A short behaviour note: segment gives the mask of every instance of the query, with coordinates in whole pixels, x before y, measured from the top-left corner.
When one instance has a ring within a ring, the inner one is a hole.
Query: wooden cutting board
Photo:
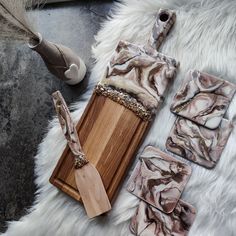
[[[112,201],[125,174],[140,143],[148,129],[150,122],[144,121],[136,115],[130,110],[106,97],[94,93],[89,102],[86,109],[77,125],[77,129],[81,143],[86,156],[94,165],[98,170],[101,176],[110,201]],[[50,182],[61,190],[75,199],[81,201],[80,196],[75,184],[74,173],[74,158],[67,145],[50,179]]]
[[[128,168],[134,157],[136,152],[151,124],[150,117],[156,113],[150,114],[157,110],[158,105],[163,98],[168,85],[173,78],[175,74],[178,64],[175,60],[157,52],[158,48],[174,23],[175,19],[175,14],[173,11],[160,9],[153,30],[147,45],[139,46],[128,42],[120,41],[114,53],[114,55],[106,70],[104,77],[96,88],[76,128],[77,129],[82,148],[87,158],[97,169],[100,174],[109,198],[112,203],[116,194]],[[50,179],[51,183],[78,201],[82,200],[76,187],[74,176],[74,158],[67,145]],[[98,91],[99,85],[101,89]]]

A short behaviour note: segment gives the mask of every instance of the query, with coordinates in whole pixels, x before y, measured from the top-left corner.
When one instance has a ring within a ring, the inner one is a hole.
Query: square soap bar
[[[181,117],[176,119],[169,136],[166,142],[166,146],[167,150],[189,160],[194,162],[207,168],[212,168],[216,165],[227,142],[233,127],[231,122],[223,118],[218,128],[214,130],[209,129],[199,125],[191,121]]]
[[[176,235],[181,236],[187,236],[188,233],[194,221],[196,214],[194,207],[187,203],[181,200],[180,199],[173,212],[169,214],[166,214],[151,206],[145,202],[141,201],[138,207],[134,216],[132,217],[130,225],[130,230],[134,235],[141,236],[155,236],[159,235],[168,236]]]
[[[190,176],[191,172],[191,167],[186,164],[171,157],[153,146],[146,147],[141,155],[140,160],[137,164],[128,182],[127,190],[139,198],[164,212],[169,213],[173,211]]]
[[[188,82],[184,83],[184,84],[180,90],[175,96],[173,102],[171,106],[171,111],[176,114],[191,120],[210,129],[214,129],[218,127],[225,113],[236,90],[236,85],[208,74],[194,70],[188,72]]]

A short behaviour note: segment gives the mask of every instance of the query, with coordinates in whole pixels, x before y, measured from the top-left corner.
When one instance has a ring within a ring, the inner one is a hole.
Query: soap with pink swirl
[[[173,158],[167,154],[152,146],[147,146],[144,150],[140,157],[140,159],[135,168],[128,182],[127,189],[128,191],[149,204],[157,208],[166,213],[169,213],[173,211],[190,176],[191,172],[191,167],[188,165],[178,160]]]
[[[174,79],[179,63],[174,59],[158,52],[154,49],[140,45],[136,45],[125,41],[120,41],[111,60],[108,65],[104,76],[98,85],[105,87],[103,88],[109,87],[127,94],[127,97],[131,97],[136,99],[138,103],[141,103],[151,114],[155,114],[156,111],[160,104],[163,100],[168,87]]]
[[[195,208],[182,200],[180,199],[172,213],[166,214],[146,203],[141,200],[135,214],[131,219],[130,228],[131,233],[137,236],[187,236],[190,229],[195,219],[196,213]]]
[[[226,119],[222,119],[222,121],[217,129],[212,130],[202,126],[198,125],[191,121],[181,117],[176,119],[169,136],[166,142],[166,146],[167,150],[180,156],[196,163],[207,168],[212,168],[216,165],[219,160],[223,150],[227,142],[233,127],[232,123]]]
[[[236,89],[236,85],[208,74],[200,72],[196,70],[192,70],[188,72],[187,78],[188,82],[185,83],[175,96],[172,104],[170,109],[173,113],[191,120],[199,124],[211,129],[216,129],[219,125],[235,93]]]

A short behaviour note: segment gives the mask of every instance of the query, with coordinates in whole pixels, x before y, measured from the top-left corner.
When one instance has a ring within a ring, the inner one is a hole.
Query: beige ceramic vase
[[[77,55],[69,48],[62,45],[56,44],[48,41],[42,38],[41,34],[37,33],[39,37],[35,39],[31,39],[28,45],[30,48],[40,54],[50,72],[60,79],[64,81],[69,85],[73,85],[77,84],[82,81],[85,76],[86,72],[86,68],[85,64],[81,58]]]

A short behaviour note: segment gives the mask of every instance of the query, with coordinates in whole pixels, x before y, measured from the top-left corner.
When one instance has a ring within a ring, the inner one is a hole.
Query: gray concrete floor
[[[47,126],[54,113],[51,100],[51,93],[59,89],[69,104],[77,99],[86,89],[87,81],[93,62],[91,58],[91,46],[94,42],[94,36],[100,28],[100,24],[110,12],[113,1],[94,1],[90,0],[88,1],[79,1],[48,5],[43,8],[32,13],[33,15],[37,15],[36,20],[39,30],[46,39],[69,46],[77,52],[84,60],[88,68],[88,73],[87,77],[80,85],[72,87],[68,86],[49,73],[42,60],[36,53],[31,51],[25,44],[15,41],[0,40],[0,152],[0,232],[6,231],[6,221],[17,220],[23,215],[27,213],[27,209],[33,204],[36,187],[34,184],[34,157],[36,153],[38,144],[40,143],[46,131]]]

